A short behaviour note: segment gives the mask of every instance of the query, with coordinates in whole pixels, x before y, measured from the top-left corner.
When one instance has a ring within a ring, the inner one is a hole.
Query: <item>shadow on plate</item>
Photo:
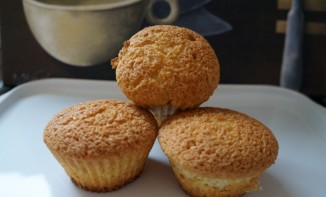
[[[261,196],[268,197],[275,197],[280,196],[289,197],[293,196],[290,193],[284,185],[282,185],[281,181],[277,179],[277,177],[267,171],[265,172],[264,172],[260,179],[261,185],[261,190],[254,192],[247,193],[245,196],[248,197],[263,197]]]

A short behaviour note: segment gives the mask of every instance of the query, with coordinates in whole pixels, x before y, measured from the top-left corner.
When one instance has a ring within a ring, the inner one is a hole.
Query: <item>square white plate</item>
[[[17,87],[0,97],[0,197],[28,196],[39,197],[94,197],[107,196],[118,197],[123,196],[146,197],[186,196],[176,181],[168,162],[156,141],[143,172],[138,179],[117,191],[109,193],[95,193],[84,191],[74,186],[62,168],[47,149],[43,142],[43,129],[52,116],[64,108],[83,101],[95,99],[107,98],[123,100],[127,100],[117,87],[115,82],[90,80],[54,79],[47,79],[27,83]],[[326,110],[302,95],[292,91],[272,86],[220,85],[211,98],[203,106],[209,106],[224,107],[243,112],[259,120],[268,126],[274,133],[279,142],[279,155],[275,165],[268,169],[261,177],[262,190],[245,195],[249,197],[274,197],[278,196],[287,197],[321,197],[326,195],[326,172],[325,168],[326,160]]]

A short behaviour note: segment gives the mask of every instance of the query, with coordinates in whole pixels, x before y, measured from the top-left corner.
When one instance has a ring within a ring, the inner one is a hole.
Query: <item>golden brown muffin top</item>
[[[237,178],[245,176],[253,176],[259,174],[275,162],[278,152],[278,143],[272,132],[268,128],[258,121],[244,114],[227,109],[213,108],[199,108],[194,110],[179,113],[169,118],[164,122],[159,130],[158,138],[162,149],[170,160],[174,161],[182,166],[208,177],[231,178]]]
[[[133,149],[140,149],[147,148],[152,146],[156,137],[158,128],[155,118],[146,110],[131,103],[111,100],[94,100],[74,105],[67,108],[55,115],[48,123],[44,130],[44,142],[52,152],[58,152],[66,156],[85,157],[89,158],[127,153]]]
[[[124,43],[124,47],[120,51],[119,55],[111,61],[113,68],[116,68],[116,77],[118,85],[124,94],[135,103],[147,108],[158,106],[170,105],[176,108],[183,109],[192,108],[198,106],[207,100],[213,93],[219,83],[220,75],[220,70],[219,63],[214,51],[208,42],[200,35],[188,29],[169,25],[156,25],[141,30]]]

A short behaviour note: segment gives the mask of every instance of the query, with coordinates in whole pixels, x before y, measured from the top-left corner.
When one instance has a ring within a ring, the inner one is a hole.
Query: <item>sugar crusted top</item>
[[[135,103],[147,108],[158,106],[170,105],[176,108],[185,109],[197,107],[211,96],[219,83],[220,75],[220,69],[218,60],[214,51],[207,41],[200,35],[188,29],[180,27],[168,25],[156,25],[141,30],[124,43],[124,47],[120,51],[119,55],[111,61],[113,68],[116,68],[116,77],[119,87],[126,96]]]
[[[180,113],[167,119],[160,128],[158,138],[162,149],[169,159],[176,162],[187,169],[209,177],[228,178],[237,178],[247,176],[254,176],[259,174],[275,162],[278,152],[278,143],[274,135],[268,128],[258,121],[244,114],[227,109],[215,108],[200,108],[193,110]]]
[[[134,149],[150,148],[153,144],[157,134],[157,125],[153,116],[148,112],[142,108],[130,103],[111,100],[95,100],[74,105],[65,109],[54,116],[48,123],[44,130],[44,142],[52,152],[55,151],[67,156],[84,157],[98,157],[124,153]]]

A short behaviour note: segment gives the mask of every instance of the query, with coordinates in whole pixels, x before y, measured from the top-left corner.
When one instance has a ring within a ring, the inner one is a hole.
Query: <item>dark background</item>
[[[221,72],[222,82],[225,83],[268,84],[279,85],[279,80],[283,51],[284,40],[285,34],[276,33],[276,20],[286,20],[288,10],[277,10],[277,1],[267,1],[249,0],[245,1],[229,0],[218,0],[213,2],[206,8],[215,13],[220,17],[231,23],[234,29],[233,31],[214,37],[207,38],[213,45],[220,60],[222,68]],[[326,96],[326,35],[314,34],[305,34],[303,42],[303,64],[304,68],[302,86],[301,91],[310,96]],[[306,22],[322,22],[326,25],[326,12],[321,12],[305,11],[304,13]]]
[[[262,1],[256,0],[248,0],[244,1],[234,0],[215,0],[204,7],[210,12],[228,22],[232,25],[233,30],[220,35],[206,37],[216,52],[221,65],[221,83],[236,84],[264,84],[279,85],[279,80],[284,41],[284,33],[276,33],[276,20],[286,20],[287,10],[281,10],[277,8],[277,1],[273,0]],[[2,56],[1,69],[4,86],[12,87],[27,81],[47,77],[61,77],[115,80],[115,74],[109,62],[90,67],[76,67],[64,64],[55,59],[50,56],[41,48],[32,35],[27,25],[22,8],[22,2],[14,0],[1,0],[0,4],[1,24]],[[324,101],[326,94],[326,35],[317,35],[305,34],[304,39],[304,71],[301,92],[319,101]],[[305,11],[305,17],[306,21],[314,21],[326,23],[326,16],[325,12],[321,12]]]

